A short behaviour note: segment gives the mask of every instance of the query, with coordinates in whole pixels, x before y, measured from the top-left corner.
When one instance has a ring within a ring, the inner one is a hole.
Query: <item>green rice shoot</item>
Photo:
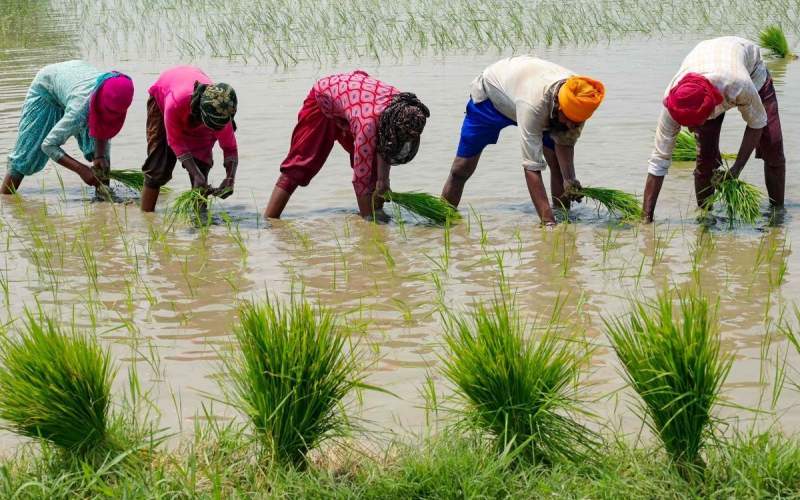
[[[345,399],[355,389],[364,387],[359,358],[333,313],[326,308],[313,306],[301,298],[293,298],[287,303],[268,298],[262,303],[245,303],[239,310],[239,325],[234,329],[240,350],[224,359],[230,378],[230,402],[249,418],[256,435],[269,455],[284,465],[303,466],[308,452],[327,439],[344,436],[351,430],[351,423],[345,413]]]
[[[646,423],[657,436],[685,478],[690,479],[705,466],[701,454],[715,422],[712,412],[719,401],[721,388],[731,368],[733,356],[721,353],[716,312],[702,295],[690,293],[678,294],[677,308],[672,293],[665,292],[652,302],[632,301],[632,311],[627,315],[604,320],[606,332],[624,368],[626,378],[643,402]]]
[[[632,194],[616,189],[596,187],[582,187],[580,191],[581,195],[597,202],[608,210],[612,215],[616,215],[620,217],[624,220],[636,220],[641,218],[643,214],[642,206],[638,199]]]
[[[211,221],[211,212],[212,196],[205,194],[199,189],[190,189],[177,196],[172,202],[167,212],[167,218],[171,221],[178,221],[189,224],[194,224],[202,226],[210,225]]]
[[[114,375],[109,353],[87,336],[73,332],[62,331],[54,320],[25,311],[24,325],[16,335],[8,334],[0,338],[0,418],[5,429],[30,438],[46,440],[59,448],[82,456],[102,448],[107,442],[111,385]]]
[[[443,374],[455,386],[455,397],[464,404],[464,422],[494,438],[501,449],[516,449],[523,458],[539,463],[551,464],[561,461],[581,461],[591,456],[597,442],[595,434],[577,421],[576,416],[582,412],[578,398],[577,379],[585,356],[578,353],[574,343],[567,342],[558,337],[556,328],[548,328],[534,340],[534,328],[522,320],[513,297],[504,291],[489,304],[477,303],[472,314],[446,312],[444,316],[446,353],[441,357]]]
[[[759,37],[760,45],[769,51],[773,55],[780,58],[797,58],[791,51],[786,37],[780,26],[776,25],[772,25],[765,28],[760,32]]]
[[[400,192],[390,191],[383,195],[386,200],[390,202],[398,205],[408,211],[416,218],[437,225],[443,225],[449,221],[460,220],[460,215],[457,209],[448,202],[440,197],[426,193],[418,192]]]
[[[761,204],[765,195],[755,186],[738,178],[727,178],[716,186],[714,194],[705,201],[706,210],[711,210],[718,202],[723,204],[731,227],[738,221],[748,224],[755,224],[761,216]]]
[[[694,134],[682,128],[677,137],[675,147],[672,154],[672,161],[685,162],[696,161],[697,157],[697,143]],[[736,159],[737,155],[730,153],[721,153],[721,157],[724,159]]]
[[[109,178],[120,183],[129,188],[140,193],[144,187],[144,174],[141,170],[127,169],[117,169],[119,170],[112,169],[109,173]],[[161,192],[169,192],[169,188],[165,186],[160,187]]]

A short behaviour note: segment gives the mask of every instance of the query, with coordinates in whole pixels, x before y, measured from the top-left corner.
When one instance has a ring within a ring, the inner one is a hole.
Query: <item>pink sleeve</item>
[[[181,159],[190,153],[190,149],[185,142],[184,137],[182,123],[183,122],[178,105],[170,94],[164,101],[164,123],[167,137],[167,141],[177,158]]]
[[[373,169],[375,162],[377,134],[376,125],[376,120],[372,119],[357,118],[351,121],[351,129],[354,139],[353,162],[352,166],[353,170],[353,183],[356,195],[361,196],[367,195],[373,192],[375,187]]]
[[[220,146],[223,151],[223,155],[224,159],[233,158],[238,158],[238,148],[236,139],[232,124],[229,123],[216,135]]]

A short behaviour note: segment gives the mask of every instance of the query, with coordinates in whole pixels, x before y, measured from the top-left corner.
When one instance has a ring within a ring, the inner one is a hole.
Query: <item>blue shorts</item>
[[[481,153],[488,144],[496,144],[499,138],[500,131],[504,128],[511,125],[517,125],[515,121],[510,119],[499,112],[488,99],[476,104],[470,99],[466,107],[466,113],[462,125],[460,139],[456,156],[463,158],[468,158]],[[548,132],[544,132],[542,140],[545,148],[554,149],[555,145]]]

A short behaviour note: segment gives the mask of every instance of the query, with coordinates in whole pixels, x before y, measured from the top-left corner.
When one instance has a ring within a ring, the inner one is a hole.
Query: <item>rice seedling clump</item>
[[[212,200],[212,196],[205,194],[201,189],[191,189],[182,193],[175,198],[169,208],[166,217],[172,221],[180,221],[186,223],[192,223],[203,226],[211,224],[210,208]]]
[[[738,178],[729,177],[717,184],[714,194],[706,201],[706,209],[711,210],[716,203],[721,202],[724,206],[731,227],[737,220],[748,224],[755,224],[761,215],[760,207],[764,197],[763,193],[757,188],[751,184]]]
[[[759,37],[760,45],[771,52],[774,56],[782,58],[794,58],[798,57],[791,52],[786,36],[780,26],[774,25],[767,27],[760,32]]]
[[[689,478],[705,467],[701,454],[706,440],[712,432],[714,422],[713,409],[720,399],[721,388],[731,368],[732,355],[721,353],[716,315],[705,297],[689,293],[678,295],[677,308],[674,308],[673,293],[662,293],[654,302],[634,302],[629,315],[604,320],[606,332],[624,368],[627,380],[643,401],[647,424],[657,436],[685,478]]]
[[[580,189],[580,194],[585,197],[596,201],[608,210],[613,215],[617,215],[626,220],[635,220],[641,218],[643,213],[642,205],[634,195],[616,189],[592,187],[584,187]]]
[[[111,383],[114,376],[109,354],[94,341],[81,334],[62,331],[52,319],[26,312],[25,323],[18,336],[7,335],[0,339],[0,418],[5,429],[28,437],[44,439],[63,449],[83,455],[106,444],[108,425]]]
[[[563,341],[549,327],[535,342],[531,337],[533,329],[520,318],[515,302],[503,292],[503,296],[496,298],[489,304],[478,303],[474,312],[467,316],[447,312],[444,319],[447,353],[442,358],[444,374],[455,387],[455,395],[467,406],[463,412],[466,422],[494,437],[503,448],[511,447],[519,450],[521,456],[539,463],[580,460],[589,456],[596,442],[595,435],[574,418],[581,410],[577,395],[577,379],[583,358],[570,345]]]
[[[327,439],[340,436],[351,430],[350,422],[345,414],[344,401],[353,389],[364,387],[359,357],[353,353],[346,337],[341,331],[333,314],[325,308],[312,306],[303,299],[293,299],[287,303],[268,298],[264,303],[246,303],[239,311],[240,323],[234,331],[241,351],[227,358],[226,365],[230,374],[232,403],[248,416],[257,435],[270,455],[282,464],[303,465],[307,452]]]
[[[672,154],[672,160],[682,162],[695,161],[697,158],[697,143],[695,135],[682,128],[677,137],[675,147]],[[724,159],[735,159],[737,155],[732,153],[721,153],[721,157]]]
[[[127,187],[141,193],[144,186],[144,175],[141,171],[129,169],[124,169],[122,170],[110,170],[109,175],[110,179],[119,182]]]
[[[416,218],[424,220],[433,224],[442,225],[449,221],[454,221],[460,219],[460,215],[457,209],[448,202],[440,197],[420,192],[398,192],[390,191],[383,195],[386,200],[390,202],[398,205],[412,213]]]

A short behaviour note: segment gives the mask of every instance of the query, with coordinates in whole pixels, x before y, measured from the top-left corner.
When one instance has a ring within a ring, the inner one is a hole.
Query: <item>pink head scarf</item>
[[[117,135],[123,126],[128,109],[133,99],[134,87],[131,78],[121,73],[113,72],[105,74],[98,78],[98,84],[90,99],[88,122],[90,136],[96,139],[107,140]]]
[[[696,73],[687,73],[670,91],[663,103],[674,120],[682,126],[691,127],[702,125],[709,117],[717,105],[722,104],[723,96],[708,79]]]

